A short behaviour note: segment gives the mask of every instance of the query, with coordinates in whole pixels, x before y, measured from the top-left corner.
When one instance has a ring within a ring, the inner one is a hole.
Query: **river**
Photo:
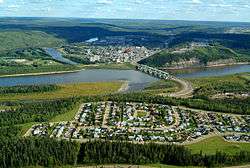
[[[46,48],[43,50],[45,50],[47,54],[48,54],[54,59],[58,61],[63,63],[73,65],[74,65],[78,64],[68,59],[63,57],[62,54],[55,49],[53,48]]]
[[[128,91],[136,91],[141,90],[152,83],[160,79],[155,78],[141,72],[133,70],[111,70],[95,69],[93,70],[84,70],[77,72],[61,74],[54,74],[35,76],[30,76],[8,77],[0,78],[0,86],[11,86],[22,85],[45,84],[60,84],[71,83],[90,82],[94,82],[117,81],[128,81],[129,88]],[[245,72],[250,72],[250,65],[235,65],[237,66],[232,66],[220,68],[213,68],[199,69],[195,71],[178,74],[174,75],[180,78],[195,78],[199,77],[220,76],[227,75]],[[46,52],[52,56],[55,60],[69,64],[75,65],[76,63],[69,60],[63,57],[57,50],[50,48],[46,48]]]
[[[137,71],[131,70],[106,70],[97,69],[93,70],[83,70],[78,72],[61,74],[53,74],[37,76],[28,76],[12,77],[0,78],[0,86],[10,86],[23,85],[44,84],[62,84],[69,83],[90,82],[95,82],[116,81],[125,81],[125,80],[129,82],[129,87],[128,91],[136,91],[140,90],[144,88],[151,83],[158,80],[158,79]]]
[[[96,69],[92,70],[83,70],[79,72],[60,74],[55,74],[36,76],[28,76],[12,77],[0,78],[0,86],[10,86],[21,85],[44,84],[60,84],[69,83],[90,82],[97,82],[112,81],[116,81],[125,80],[129,82],[129,91],[137,91],[142,89],[146,86],[153,82],[159,80],[148,75],[137,71],[131,70],[111,70]],[[217,68],[201,69],[199,71],[188,73],[184,73],[176,75],[177,77],[186,78],[202,77],[215,76],[220,76],[238,73],[245,72],[250,72],[250,65],[236,65],[238,66],[233,66],[221,68]]]
[[[223,67],[217,67],[209,68],[199,69],[188,71],[174,75],[180,78],[196,78],[203,77],[220,76],[229,75],[239,73],[250,72],[250,65],[248,64],[244,64],[246,65],[235,65]]]

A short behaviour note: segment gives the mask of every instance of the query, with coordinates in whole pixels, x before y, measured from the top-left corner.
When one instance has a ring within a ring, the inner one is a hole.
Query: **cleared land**
[[[197,143],[185,146],[191,149],[192,153],[196,153],[199,154],[201,150],[204,154],[211,155],[216,153],[216,151],[221,151],[230,154],[235,154],[243,150],[243,151],[247,151],[250,152],[250,145],[249,143],[245,143],[229,142],[225,141],[222,137],[216,136],[201,141]]]
[[[0,96],[0,100],[3,101],[27,100],[46,100],[51,99],[64,98],[80,96],[96,95],[103,94],[109,94],[118,91],[122,85],[122,82],[101,82],[99,83],[87,83],[67,84],[59,84],[57,85],[61,88],[58,90],[50,92],[35,93],[5,94],[1,94]]]
[[[65,121],[69,121],[73,120],[75,116],[79,109],[80,103],[77,103],[73,109],[65,113],[58,115],[50,120],[50,122],[56,122]]]

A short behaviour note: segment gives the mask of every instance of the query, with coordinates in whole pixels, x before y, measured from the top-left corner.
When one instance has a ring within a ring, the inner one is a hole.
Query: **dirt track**
[[[181,86],[181,90],[177,92],[173,93],[172,93],[168,96],[172,97],[183,98],[191,97],[193,92],[193,88],[190,82],[186,81],[185,80],[173,77],[171,79],[176,82],[180,84]]]

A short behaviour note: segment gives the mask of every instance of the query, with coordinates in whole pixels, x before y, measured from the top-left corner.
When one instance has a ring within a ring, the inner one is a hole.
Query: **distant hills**
[[[139,62],[150,66],[165,68],[182,68],[198,66],[207,66],[219,64],[226,64],[233,63],[241,61],[250,61],[250,56],[248,55],[241,54],[234,51],[233,50],[220,45],[209,45],[205,46],[192,46],[194,47],[187,46],[183,46],[170,49],[163,50],[163,51],[141,61]]]
[[[106,37],[117,36],[122,36],[132,42],[132,44],[139,46],[169,48],[175,47],[181,44],[191,42],[203,42],[216,43],[235,50],[245,50],[239,52],[249,53],[250,49],[250,23],[231,22],[181,21],[153,20],[131,20],[109,19],[92,19],[70,18],[19,18],[11,17],[13,18],[0,18],[0,40],[4,43],[0,47],[0,52],[4,49],[13,49],[31,47],[45,47],[56,46],[64,43],[78,43],[83,42],[89,39],[98,37],[101,40],[105,40]]]

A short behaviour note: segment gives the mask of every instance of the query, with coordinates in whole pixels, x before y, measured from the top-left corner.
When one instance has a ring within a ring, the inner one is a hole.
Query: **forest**
[[[191,66],[204,66],[208,65],[209,62],[211,62],[219,60],[233,59],[235,62],[239,61],[246,62],[250,60],[250,56],[240,54],[228,48],[218,45],[214,45],[210,44],[210,46],[201,47],[197,47],[191,50],[179,53],[173,52],[176,49],[178,52],[179,48],[173,48],[164,50],[150,57],[140,61],[141,64],[144,64],[155,67],[169,67],[174,66],[180,62],[184,61],[188,61],[192,59],[196,59],[200,62],[195,63]]]
[[[0,87],[0,94],[5,94],[14,93],[18,94],[19,93],[37,93],[46,92],[55,91],[61,88],[57,85],[51,85],[47,84],[49,85],[34,85],[18,86],[4,87]]]
[[[88,96],[54,100],[46,101],[37,101],[3,102],[0,104],[14,107],[4,112],[0,112],[0,167],[20,167],[32,165],[53,166],[84,164],[107,164],[111,163],[142,164],[149,164],[158,163],[185,166],[189,165],[198,166],[214,167],[216,165],[235,165],[250,162],[250,154],[245,151],[232,155],[227,154],[219,151],[215,154],[211,155],[206,155],[201,152],[198,154],[193,154],[186,148],[182,146],[153,144],[136,144],[125,142],[94,141],[82,143],[81,144],[64,140],[60,141],[48,138],[21,138],[21,124],[33,122],[47,122],[56,115],[63,114],[74,108],[78,102],[114,101],[121,102],[127,101],[165,104],[174,105],[180,105],[211,110],[215,109],[225,112],[231,112],[243,114],[249,114],[249,103],[245,103],[245,108],[239,101],[237,105],[231,105],[228,103],[222,103],[217,101],[213,101],[189,99],[182,99],[170,98],[143,93],[131,93],[129,94],[121,94],[98,96]],[[229,108],[233,110],[228,111]]]
[[[17,108],[13,108],[4,112],[0,112],[0,127],[4,126],[8,126],[32,122],[45,122],[55,116],[66,112],[71,109],[75,107],[75,103],[78,103],[76,99],[72,98],[72,99],[46,101],[29,102],[23,103],[18,104],[20,105],[15,104]]]
[[[147,144],[137,144],[119,141],[115,142],[101,141],[91,141],[80,143],[62,140],[60,141],[48,138],[16,138],[18,139],[9,138],[5,139],[0,139],[0,168],[12,167],[38,166],[44,166],[49,167],[66,165],[89,164],[108,164],[112,163],[127,164],[152,164],[157,163],[174,165],[185,166],[190,166],[188,165],[210,167],[226,165],[232,165],[245,163],[250,161],[250,155],[246,152],[241,152],[234,155],[228,155],[219,151],[214,155],[205,155],[201,153],[199,154],[191,154],[191,152],[183,146],[154,144],[151,143]]]

